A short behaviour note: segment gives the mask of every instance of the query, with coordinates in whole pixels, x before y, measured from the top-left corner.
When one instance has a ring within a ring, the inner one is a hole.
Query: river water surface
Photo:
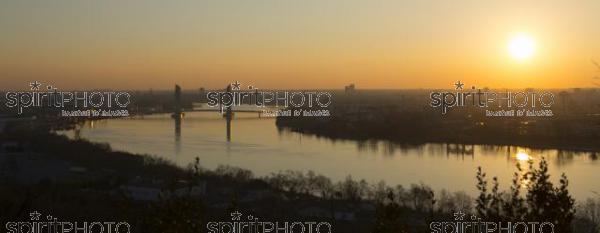
[[[389,185],[409,185],[413,183],[423,183],[437,190],[464,191],[473,196],[476,194],[475,181],[476,168],[480,165],[489,176],[498,176],[501,189],[507,189],[518,162],[527,168],[527,160],[539,161],[543,156],[548,160],[552,180],[556,181],[561,173],[566,173],[570,182],[570,191],[577,200],[599,196],[600,188],[600,164],[597,153],[553,150],[534,150],[527,148],[511,146],[461,145],[451,144],[427,144],[418,146],[402,145],[385,141],[368,141],[334,140],[277,129],[274,118],[258,118],[254,113],[237,113],[231,123],[228,137],[227,121],[217,113],[197,112],[188,114],[179,122],[166,114],[88,122],[78,130],[60,132],[72,137],[80,137],[91,141],[107,143],[115,150],[152,155],[167,159],[184,167],[199,156],[202,167],[214,168],[222,163],[251,170],[256,175],[260,176],[284,170],[314,171],[329,177],[335,181],[341,180],[350,175],[355,179],[364,179],[370,182],[376,182],[383,180]]]

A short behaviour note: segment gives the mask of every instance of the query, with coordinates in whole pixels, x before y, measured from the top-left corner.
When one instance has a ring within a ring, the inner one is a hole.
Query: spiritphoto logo
[[[240,211],[235,211],[230,214],[231,218],[231,221],[216,222],[208,222],[206,226],[209,233],[215,233],[280,233],[278,232],[287,233],[332,233],[332,225],[328,222],[314,222],[292,221],[264,221],[252,215],[247,215],[244,219],[244,215]]]
[[[512,92],[512,91],[499,92],[479,89],[473,86],[468,90],[464,90],[464,83],[457,81],[454,85],[456,91],[438,92],[430,92],[430,99],[431,101],[430,106],[434,108],[440,108],[442,114],[446,114],[451,108],[458,107],[476,107],[485,109],[486,116],[554,116],[551,108],[554,103],[554,94],[548,91],[538,92],[533,90]],[[499,110],[490,110],[494,108]]]
[[[246,106],[250,106],[259,108],[263,108],[266,115],[283,116],[329,116],[329,110],[325,109],[332,103],[332,94],[326,91],[262,91],[252,85],[248,85],[247,89],[243,89],[237,80],[229,85],[225,91],[213,91],[206,94],[208,100],[207,105],[212,108],[220,108],[223,113],[228,108]],[[268,109],[269,108],[276,108],[276,110]]]
[[[454,213],[454,221],[444,222],[435,221],[430,223],[430,233],[478,233],[482,232],[489,233],[554,233],[554,224],[550,222],[513,222],[507,221],[495,222],[485,221],[475,215],[470,215],[470,221],[468,218],[467,214],[461,211]]]
[[[18,91],[14,92],[10,91],[5,93],[5,106],[9,108],[16,108],[17,114],[22,114],[24,109],[33,108],[54,108],[61,109],[61,116],[125,116],[129,115],[126,109],[130,102],[131,95],[127,92],[101,91],[60,91],[52,85],[46,85],[45,90],[39,88],[44,85],[37,81],[29,83],[30,91]],[[66,108],[74,109],[68,111]]]
[[[65,233],[72,232],[83,233],[102,232],[123,233],[127,233],[131,232],[131,225],[127,222],[106,222],[94,221],[90,222],[82,221],[61,221],[49,214],[45,216],[41,213],[37,211],[34,211],[29,214],[31,220],[27,221],[10,221],[5,224],[5,230],[9,233],[41,233],[58,232]]]

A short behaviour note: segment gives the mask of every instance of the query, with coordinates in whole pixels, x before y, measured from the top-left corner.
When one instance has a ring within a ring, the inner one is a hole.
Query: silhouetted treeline
[[[360,92],[350,95],[334,95],[331,105],[327,109],[331,112],[331,117],[297,117],[281,116],[277,118],[277,126],[284,129],[335,138],[366,140],[371,139],[383,139],[406,143],[420,144],[429,142],[525,146],[537,148],[551,148],[596,151],[600,150],[600,107],[600,93],[599,89],[582,90],[576,89],[572,91],[554,91],[555,101],[551,108],[553,116],[521,117],[493,117],[485,115],[486,110],[520,110],[529,108],[500,108],[496,107],[484,108],[470,106],[450,108],[447,114],[441,114],[440,109],[431,108],[427,91],[399,92],[380,93]],[[539,110],[539,105],[533,109]]]

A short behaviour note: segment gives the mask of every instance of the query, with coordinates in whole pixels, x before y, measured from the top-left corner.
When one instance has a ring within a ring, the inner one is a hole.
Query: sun
[[[508,44],[508,50],[512,58],[518,61],[524,61],[530,59],[534,55],[535,51],[535,41],[529,36],[525,34],[520,34],[512,38],[511,38]]]

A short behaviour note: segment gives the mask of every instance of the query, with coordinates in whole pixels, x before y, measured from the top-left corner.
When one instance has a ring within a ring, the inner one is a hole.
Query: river
[[[500,188],[504,190],[508,188],[517,163],[526,168],[528,160],[539,161],[543,156],[547,159],[552,180],[556,182],[561,173],[566,173],[570,182],[570,191],[577,200],[600,196],[600,163],[597,158],[598,153],[565,151],[551,149],[541,150],[512,146],[464,145],[431,143],[417,146],[400,144],[379,140],[369,141],[335,140],[282,130],[276,127],[274,118],[259,118],[255,113],[237,113],[231,123],[228,137],[226,120],[217,113],[201,112],[189,113],[179,122],[165,114],[96,121],[90,121],[78,130],[60,132],[71,137],[79,137],[95,142],[108,143],[115,150],[158,156],[169,160],[180,166],[186,166],[198,156],[202,167],[214,168],[221,164],[226,164],[251,170],[256,175],[260,176],[283,170],[311,170],[328,177],[335,181],[341,180],[350,175],[355,179],[364,179],[370,182],[376,182],[383,180],[389,185],[400,185],[408,186],[413,183],[423,183],[430,186],[435,190],[464,191],[472,196],[476,195],[475,180],[476,167],[481,166],[489,177],[496,176],[500,179]]]

